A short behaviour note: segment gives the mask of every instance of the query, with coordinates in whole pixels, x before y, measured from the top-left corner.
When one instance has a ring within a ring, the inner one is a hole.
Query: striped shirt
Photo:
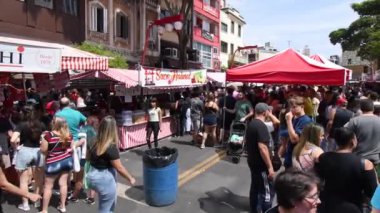
[[[70,145],[72,141],[72,136],[71,139],[66,143],[65,147],[62,142],[61,140],[60,142],[60,137],[52,132],[45,132],[44,138],[48,143],[48,152],[46,160],[46,164],[48,164],[56,162],[63,160],[72,156],[70,149],[71,151],[71,149]]]

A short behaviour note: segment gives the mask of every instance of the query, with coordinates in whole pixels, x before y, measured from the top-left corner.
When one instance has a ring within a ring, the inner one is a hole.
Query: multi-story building
[[[10,0],[5,1],[0,1],[0,33],[5,36],[23,38],[69,44],[82,42],[85,38],[85,31],[80,29],[85,29],[85,11],[86,6],[84,1],[76,0],[61,0],[57,1],[49,0],[36,0],[32,1]]]
[[[159,0],[86,0],[87,13],[86,20],[86,26],[85,30],[86,34],[86,40],[101,44],[102,44],[110,49],[123,54],[130,63],[137,63],[145,42],[145,32],[150,23],[159,18]],[[146,62],[150,65],[154,59],[159,56],[159,45],[156,27],[150,33]]]
[[[193,30],[193,48],[197,50],[199,54],[198,57],[204,68],[215,71],[220,71],[220,36],[219,32],[220,22],[220,0],[194,0]]]
[[[362,58],[357,55],[357,51],[343,51],[342,56],[342,66],[352,70],[352,80],[374,80],[373,78],[375,75],[374,70],[377,70],[374,66],[374,64],[367,60],[363,60]]]
[[[221,10],[221,32],[220,36],[221,40],[220,56],[222,69],[228,68],[231,62],[233,54],[238,47],[243,47],[243,38],[242,34],[243,32],[243,28],[246,23],[244,19],[236,9],[231,7],[226,7],[224,6]],[[237,51],[234,57],[234,65],[242,65],[248,63],[248,56],[247,51]]]
[[[252,62],[265,59],[271,57],[279,52],[277,49],[271,46],[270,42],[266,42],[264,46],[258,47],[257,49],[251,50],[249,51],[248,56],[248,61],[251,62]]]

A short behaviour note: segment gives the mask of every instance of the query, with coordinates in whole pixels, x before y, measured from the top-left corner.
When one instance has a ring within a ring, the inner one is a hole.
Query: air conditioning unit
[[[165,48],[163,52],[163,55],[166,56],[176,58],[178,58],[178,50],[175,48]]]

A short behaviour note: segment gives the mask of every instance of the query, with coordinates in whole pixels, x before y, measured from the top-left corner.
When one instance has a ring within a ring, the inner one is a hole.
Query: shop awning
[[[138,71],[134,70],[130,70],[120,69],[111,68],[107,71],[92,71],[86,72],[76,75],[70,77],[70,80],[73,81],[87,79],[106,79],[123,84],[127,88],[133,87],[138,85]]]
[[[56,43],[36,41],[37,40],[32,40],[3,36],[0,35],[0,44],[5,44],[14,45],[15,49],[19,50],[19,48],[30,47],[44,48],[52,50],[60,50],[60,56],[53,56],[56,57],[61,57],[59,66],[61,70],[76,70],[99,71],[108,70],[108,58],[80,50],[69,46]],[[53,70],[51,73],[57,72],[57,70]]]
[[[226,73],[222,72],[207,72],[207,78],[208,80],[220,83],[225,84],[226,78]]]

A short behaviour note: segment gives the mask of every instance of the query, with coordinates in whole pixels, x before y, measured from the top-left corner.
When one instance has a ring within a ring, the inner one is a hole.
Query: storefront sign
[[[207,79],[206,76],[206,69],[194,70],[175,70],[150,68],[146,68],[140,72],[143,86],[159,86],[164,87],[177,86],[181,86],[200,85],[205,84]]]
[[[55,73],[60,71],[61,67],[61,50],[52,48],[47,48],[31,46],[25,46],[21,45],[4,43],[0,43],[0,72],[12,72],[35,73]]]

